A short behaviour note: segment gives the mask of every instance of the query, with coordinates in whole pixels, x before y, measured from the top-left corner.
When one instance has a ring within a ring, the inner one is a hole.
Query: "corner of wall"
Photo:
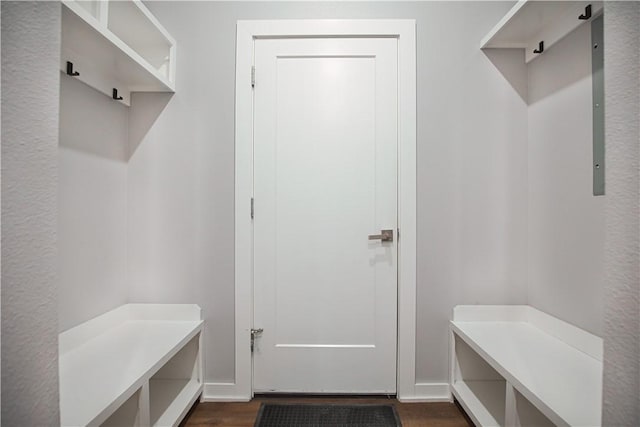
[[[1,417],[5,425],[59,425],[58,358],[57,267],[56,197],[58,178],[57,156],[59,100],[60,2],[1,2],[2,62],[2,295],[1,304],[2,326],[2,364]]]
[[[605,2],[604,22],[605,40],[605,104],[606,182],[607,203],[606,212],[605,268],[604,355],[603,406],[603,425],[640,425],[640,363],[638,357],[640,349],[640,216],[640,168],[640,2]]]

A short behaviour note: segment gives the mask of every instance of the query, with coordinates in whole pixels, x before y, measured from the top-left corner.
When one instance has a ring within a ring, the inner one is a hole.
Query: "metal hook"
[[[73,67],[74,69],[73,63],[69,61],[67,61],[66,64],[66,74],[70,76],[79,76],[80,74],[79,72],[75,71],[74,71]]]
[[[585,7],[585,11],[584,14],[579,15],[578,18],[580,20],[587,20],[591,18],[592,16],[592,5],[590,4]]]
[[[123,100],[123,98],[122,96],[118,96],[118,90],[115,88],[113,88],[112,97],[115,100]]]
[[[544,50],[544,41],[540,41],[538,47],[538,49],[534,49],[533,52],[534,53],[539,54],[543,52]]]

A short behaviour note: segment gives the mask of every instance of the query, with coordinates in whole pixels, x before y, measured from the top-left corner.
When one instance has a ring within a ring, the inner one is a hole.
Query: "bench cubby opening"
[[[454,379],[452,386],[452,390],[458,401],[468,413],[474,414],[476,424],[490,424],[501,426],[505,426],[505,398],[506,382],[504,378],[473,350],[459,337],[454,335],[455,364],[453,373]]]
[[[101,425],[101,427],[137,427],[141,425],[141,411],[140,406],[141,390],[138,390],[129,398],[111,415]]]
[[[552,427],[556,425],[520,393],[517,390],[513,389],[514,403],[513,407],[514,411],[514,418],[513,425],[516,425],[520,427]]]
[[[159,426],[172,425],[177,420],[181,419],[195,401],[197,395],[202,386],[202,378],[200,354],[200,341],[201,333],[194,337],[154,375],[149,379],[150,421],[152,426]]]

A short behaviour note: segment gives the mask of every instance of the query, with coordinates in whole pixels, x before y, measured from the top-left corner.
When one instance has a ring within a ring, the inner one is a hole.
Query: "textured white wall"
[[[132,301],[177,302],[198,302],[206,319],[206,381],[233,381],[234,365],[234,91],[235,69],[235,24],[238,19],[342,18],[412,18],[417,20],[418,100],[418,292],[417,381],[422,382],[448,382],[448,323],[453,305],[464,303],[495,304],[526,302],[526,182],[527,178],[526,135],[527,104],[520,95],[527,91],[522,56],[492,52],[492,60],[479,49],[479,41],[511,6],[509,2],[180,2],[150,2],[146,4],[178,42],[177,92],[152,126],[142,133],[132,119],[132,134],[146,134],[129,161],[129,277]],[[515,83],[507,81],[503,73],[516,75]]]
[[[594,197],[592,193],[592,124],[591,33],[589,24],[584,24],[529,64],[528,73],[529,91],[528,134],[528,194],[528,302],[535,307],[598,335],[602,335],[604,240],[604,211],[606,196]]]
[[[127,283],[127,206],[128,108],[121,104],[90,88],[74,78],[61,74],[60,97],[60,138],[58,155],[59,169],[58,204],[58,278],[59,330],[63,331],[127,302],[129,294]]]
[[[603,424],[607,426],[640,426],[640,196],[640,2],[606,2],[605,7],[605,91],[606,189],[607,193],[605,259],[604,364],[604,411]]]
[[[56,204],[59,89],[60,4],[56,2],[1,2],[2,60],[2,292],[1,301],[2,323],[2,405],[1,416],[4,426],[59,426],[58,387],[56,257]]]

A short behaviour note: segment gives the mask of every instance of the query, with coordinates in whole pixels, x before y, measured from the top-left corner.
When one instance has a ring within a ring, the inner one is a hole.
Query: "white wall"
[[[60,138],[58,154],[59,170],[58,205],[59,330],[63,331],[127,302],[129,294],[127,283],[127,196],[128,124],[128,108],[98,92],[72,77],[61,75],[60,94]]]
[[[225,382],[234,380],[234,218],[234,120],[235,22],[240,19],[315,18],[413,18],[417,20],[418,70],[418,291],[417,382],[448,382],[448,342],[447,323],[454,303],[526,303],[526,248],[527,182],[526,135],[527,106],[520,93],[526,92],[526,74],[513,86],[502,74],[523,70],[521,54],[496,54],[494,60],[503,66],[500,70],[479,48],[479,40],[512,5],[506,2],[485,3],[429,2],[301,2],[150,2],[146,4],[178,42],[177,91],[131,156],[128,173],[129,275],[132,301],[169,302],[198,302],[206,319],[206,381]]]
[[[1,415],[4,426],[59,426],[58,386],[56,256],[56,208],[59,87],[60,4],[53,2],[1,2],[2,108],[2,282],[1,308],[2,316],[2,391]]]
[[[640,79],[640,2],[606,2],[605,7],[605,91],[606,189],[607,193],[605,258],[604,365],[604,409],[603,425],[614,426],[640,426],[640,296]]]
[[[604,240],[604,211],[606,196],[592,196],[592,84],[590,24],[586,23],[529,64],[528,161],[528,260],[528,304],[598,335],[602,335]]]

